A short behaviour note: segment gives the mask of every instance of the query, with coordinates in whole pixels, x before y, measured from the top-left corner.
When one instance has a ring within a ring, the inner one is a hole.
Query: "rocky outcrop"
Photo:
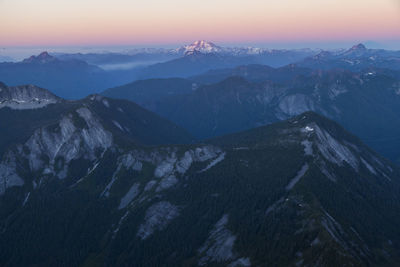
[[[62,101],[61,98],[58,97],[46,90],[32,85],[27,85],[12,87],[8,87],[3,84],[3,86],[0,85],[0,109],[6,107],[13,109],[30,109],[41,108],[46,106],[52,104]]]

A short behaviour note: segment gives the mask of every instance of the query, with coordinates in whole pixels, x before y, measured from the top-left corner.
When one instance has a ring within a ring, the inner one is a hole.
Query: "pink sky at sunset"
[[[383,41],[390,40],[400,40],[400,1],[396,0],[238,0],[213,0],[193,1],[172,0],[168,1],[160,0],[137,1],[119,0],[79,0],[0,0],[0,46],[59,45],[92,45],[167,44],[186,42],[199,39],[205,39],[223,43],[280,42],[319,42],[365,40]]]

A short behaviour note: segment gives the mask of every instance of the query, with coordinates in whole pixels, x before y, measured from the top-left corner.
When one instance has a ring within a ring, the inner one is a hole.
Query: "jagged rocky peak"
[[[348,56],[359,57],[364,55],[368,50],[362,43],[358,43],[360,44],[355,45],[346,51],[342,54],[340,55],[344,56]]]
[[[24,63],[47,63],[51,62],[58,61],[56,57],[51,56],[47,51],[45,51],[36,56],[32,55],[32,56],[28,58],[23,60]]]
[[[4,84],[0,84],[0,108],[8,107],[14,109],[30,109],[41,108],[54,103],[60,102],[62,99],[53,94],[47,90],[33,85],[27,85],[8,87]]]

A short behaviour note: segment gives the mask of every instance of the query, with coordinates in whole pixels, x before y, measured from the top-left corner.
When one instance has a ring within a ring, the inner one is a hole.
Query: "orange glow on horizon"
[[[200,39],[206,39],[219,42],[274,41],[286,41],[335,40],[400,39],[400,5],[397,0],[302,0],[282,0],[278,1],[264,0],[214,0],[192,1],[172,0],[168,1],[150,0],[144,4],[137,1],[119,0],[110,1],[102,0],[68,0],[51,1],[45,0],[30,1],[26,0],[0,0],[0,10],[6,10],[5,15],[0,16],[0,46],[25,45],[68,45],[165,43],[185,42]]]

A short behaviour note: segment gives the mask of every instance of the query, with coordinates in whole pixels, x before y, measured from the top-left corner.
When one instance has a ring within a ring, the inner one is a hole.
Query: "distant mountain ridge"
[[[339,69],[333,70],[314,70],[292,65],[276,69],[265,66],[255,65],[251,65],[230,69],[225,69],[207,72],[202,75],[192,77],[198,87],[190,93],[189,87],[186,94],[164,96],[153,102],[143,102],[134,92],[136,88],[128,86],[118,92],[111,89],[107,90],[107,96],[119,98],[126,98],[139,104],[167,118],[188,130],[198,138],[206,138],[239,131],[275,122],[311,110],[336,120],[352,132],[358,135],[377,151],[394,160],[400,159],[399,149],[400,144],[395,137],[400,134],[400,121],[397,115],[400,111],[399,77],[397,71],[370,68],[360,72],[353,72]],[[179,84],[174,84],[175,88],[179,88]]]
[[[53,61],[57,61],[57,58],[53,56],[52,56],[46,51],[45,51],[36,56],[32,56],[23,60],[22,62],[25,63],[48,63]]]
[[[377,68],[383,68],[396,70],[400,70],[400,51],[395,51],[379,49],[368,49],[364,44],[357,44],[349,49],[335,53],[327,51],[323,51],[317,55],[305,58],[305,59],[295,63],[296,64],[302,67],[317,69],[325,69],[341,68],[355,71],[359,71],[370,67]]]
[[[0,80],[9,85],[16,86],[22,84],[34,84],[44,88],[47,88],[57,95],[68,98],[76,98],[83,97],[93,92],[96,87],[101,88],[110,84],[103,70],[93,65],[90,65],[84,61],[76,60],[60,60],[50,55],[46,51],[36,56],[32,56],[20,62],[12,62],[0,63]]]
[[[155,78],[187,77],[200,74],[206,71],[217,68],[229,68],[247,64],[268,64],[272,66],[280,66],[301,60],[318,52],[313,50],[275,50],[248,48],[224,48],[205,41],[198,41],[192,44],[176,49],[140,49],[124,53],[52,54],[44,51],[38,55],[27,58],[20,62],[6,62],[0,63],[0,80],[12,86],[23,84],[33,84],[50,90],[57,95],[70,99],[77,99],[113,87],[140,79]]]
[[[342,68],[354,71],[359,71],[369,68],[382,68],[400,71],[399,51],[368,49],[362,45],[357,45],[348,50],[328,51],[323,51],[316,49],[304,49],[282,50],[247,47],[223,47],[203,40],[175,49],[141,49],[129,51],[123,53],[51,54],[44,52],[36,56],[32,56],[20,62],[8,62],[0,63],[0,79],[10,85],[33,84],[43,87],[64,98],[81,98],[93,93],[97,93],[108,88],[141,79],[158,78],[188,78],[194,76],[201,75],[205,72],[217,69],[235,68],[239,66],[252,64],[257,65],[268,65],[274,67],[281,67],[289,64],[311,69],[325,69]]]

